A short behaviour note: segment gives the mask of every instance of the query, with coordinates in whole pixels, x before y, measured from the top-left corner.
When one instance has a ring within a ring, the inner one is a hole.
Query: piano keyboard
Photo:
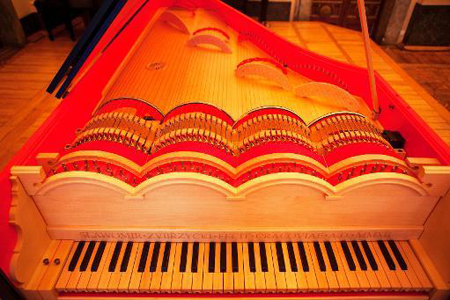
[[[81,241],[74,244],[61,274],[56,284],[56,290],[60,292],[117,292],[164,293],[168,292],[199,293],[306,292],[369,291],[418,292],[432,290],[432,285],[421,265],[407,241],[390,241],[296,242],[125,242]]]

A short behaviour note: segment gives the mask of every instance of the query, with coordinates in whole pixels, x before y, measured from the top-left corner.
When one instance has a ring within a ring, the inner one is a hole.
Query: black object
[[[227,265],[226,258],[226,244],[225,242],[221,242],[220,257],[220,271],[221,273],[225,273],[226,271],[226,263]]]
[[[368,259],[371,266],[372,270],[376,271],[378,270],[378,266],[375,260],[372,252],[367,242],[368,241],[362,241],[362,245],[364,250],[366,254],[367,259]]]
[[[407,265],[398,248],[397,247],[397,246],[393,240],[389,240],[388,243],[399,265],[402,270],[407,270]]]
[[[405,144],[405,140],[401,134],[400,132],[396,131],[384,130],[382,134],[383,138],[388,141],[391,146],[396,149],[403,149]]]
[[[352,241],[351,243],[358,261],[359,265],[361,269],[361,270],[366,271],[367,269],[367,265],[365,261],[361,251],[357,242],[358,241]]]
[[[237,244],[238,243],[234,242],[232,244],[232,270],[233,272],[237,272],[239,271],[238,260],[238,253]]]
[[[209,257],[209,263],[208,272],[210,273],[214,273],[215,271],[215,244],[214,242],[210,242]]]
[[[291,271],[293,272],[297,272],[298,270],[298,268],[295,255],[294,252],[293,246],[292,242],[288,242],[287,244],[287,248],[288,250],[290,263],[291,267]]]
[[[110,272],[114,272],[116,267],[117,263],[120,253],[122,245],[122,242],[117,242],[116,246],[115,247],[111,261],[109,265],[108,271]]]
[[[167,272],[168,268],[169,258],[170,257],[171,243],[169,242],[168,241],[165,245],[165,247],[162,264],[161,268],[161,272]]]
[[[191,272],[195,273],[198,271],[198,267],[199,249],[199,244],[198,242],[194,242],[193,247],[193,252],[191,268]]]
[[[80,271],[83,272],[87,269],[87,266],[89,262],[93,252],[96,242],[92,241],[91,241],[88,246],[87,250],[80,266]]]
[[[97,272],[102,256],[103,256],[106,245],[106,243],[105,241],[101,241],[99,246],[92,265],[91,268],[91,272]]]
[[[341,245],[344,253],[344,255],[347,261],[350,271],[354,271],[356,270],[356,266],[352,257],[350,251],[346,242],[345,241],[341,241]]]
[[[187,260],[188,244],[187,242],[183,242],[182,245],[181,259],[180,264],[180,269],[179,267],[180,272],[185,272],[186,270]]]
[[[130,258],[131,253],[133,245],[133,242],[128,242],[126,247],[124,255],[121,263],[120,272],[126,272]]]
[[[309,265],[307,259],[305,250],[303,242],[298,242],[299,253],[300,255],[302,266],[304,272],[309,272]]]
[[[327,253],[329,259],[330,265],[333,271],[337,271],[339,270],[338,267],[335,255],[330,242],[324,242]]]
[[[156,271],[159,254],[160,249],[161,245],[161,243],[160,242],[156,242],[154,246],[153,251],[152,257],[150,265],[150,272],[154,272]]]
[[[54,38],[52,30],[58,25],[64,23],[66,28],[70,35],[71,40],[75,42],[75,37],[72,24],[72,20],[75,16],[75,11],[71,9],[71,8],[67,0],[38,0],[33,3],[37,10],[48,33],[50,40],[53,42]]]
[[[391,270],[396,270],[396,268],[395,263],[394,263],[392,258],[389,253],[383,241],[379,240],[377,242],[379,246],[384,258],[390,269]]]
[[[248,247],[249,263],[250,271],[254,273],[256,270],[255,259],[254,246],[253,242],[249,242],[251,243],[248,243]]]
[[[73,271],[74,271],[81,254],[82,251],[84,247],[85,243],[84,241],[83,241],[78,244],[73,257],[72,258],[68,268],[68,271],[72,272]]]
[[[324,272],[326,271],[326,267],[322,252],[320,246],[318,242],[314,242],[314,247],[316,254],[319,265],[321,271]]]
[[[144,245],[141,256],[138,268],[138,272],[144,272],[149,250],[150,242],[145,242]]]
[[[268,272],[268,264],[266,251],[265,244],[262,242],[259,243],[260,250],[261,266],[262,272]]]
[[[281,242],[276,242],[276,248],[278,263],[279,268],[279,272],[286,272],[286,270],[284,258],[282,249],[282,245]]]

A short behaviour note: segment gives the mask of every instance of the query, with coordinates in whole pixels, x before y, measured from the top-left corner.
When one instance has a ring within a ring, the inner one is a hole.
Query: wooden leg
[[[268,4],[268,0],[263,0],[261,1],[261,5],[259,21],[264,24],[267,22],[267,16]]]

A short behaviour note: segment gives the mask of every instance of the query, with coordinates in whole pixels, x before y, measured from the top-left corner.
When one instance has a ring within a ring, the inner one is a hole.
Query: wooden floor
[[[386,46],[382,49],[415,80],[426,89],[427,92],[437,100],[450,112],[450,50],[438,52],[432,51],[412,51],[402,50],[395,46]]]
[[[4,166],[58,104],[59,100],[48,96],[44,92],[47,85],[62,63],[74,44],[69,38],[65,32],[61,32],[54,43],[45,38],[28,45],[5,64],[0,67],[0,140],[2,144],[0,151],[0,168]],[[271,22],[267,25],[277,33],[285,37],[289,40],[312,51],[343,61],[365,66],[365,60],[361,35],[357,32],[317,22]],[[390,82],[393,87],[430,125],[450,145],[450,113],[432,97],[419,85],[379,47],[373,43],[375,69]]]

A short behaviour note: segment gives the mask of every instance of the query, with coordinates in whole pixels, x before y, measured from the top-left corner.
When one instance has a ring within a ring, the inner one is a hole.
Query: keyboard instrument
[[[444,300],[449,294],[450,266],[446,238],[450,200],[450,149],[412,110],[381,76],[364,68],[335,61],[296,46],[218,0],[107,0],[47,89],[62,102],[0,175],[2,194],[0,233],[6,242],[0,249],[0,267],[14,287],[28,300],[79,299],[238,298],[347,299],[421,299]]]
[[[57,291],[67,293],[83,293],[92,291],[108,293],[132,293],[136,292],[153,293],[299,293],[316,292],[408,292],[419,295],[432,289],[432,285],[415,254],[407,241],[380,241],[300,242],[208,242],[183,242],[179,243],[165,242],[128,242],[82,241],[74,243],[55,287]],[[56,251],[55,256],[62,255]]]

